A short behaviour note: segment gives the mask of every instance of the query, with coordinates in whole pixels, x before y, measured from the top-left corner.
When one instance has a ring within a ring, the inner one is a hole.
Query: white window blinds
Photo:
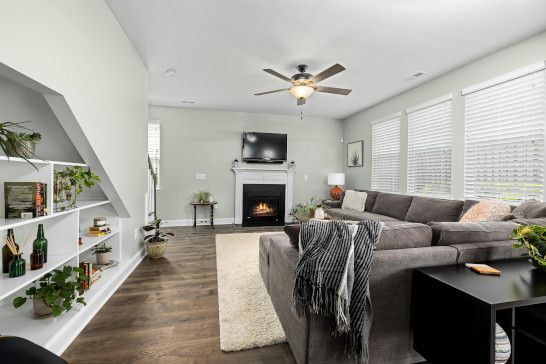
[[[399,192],[400,168],[400,114],[395,115],[397,116],[389,117],[383,120],[372,122],[372,171],[371,186],[373,190],[389,192]]]
[[[471,90],[465,97],[465,162],[464,175],[465,196],[472,198],[489,198],[502,199],[515,204],[531,198],[543,200],[544,188],[544,147],[545,103],[544,70],[542,69],[496,84],[487,84],[485,88]]]
[[[407,179],[407,192],[416,195],[425,195],[443,197],[451,197],[451,159],[452,137],[452,94],[406,110],[408,117],[408,156]]]
[[[160,187],[160,123],[148,123],[148,154],[152,163],[153,169],[157,176],[157,189],[161,188]]]

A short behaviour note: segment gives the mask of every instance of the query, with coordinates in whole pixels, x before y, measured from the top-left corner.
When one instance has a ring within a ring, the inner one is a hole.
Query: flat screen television
[[[287,159],[287,135],[285,134],[250,132],[244,132],[243,135],[242,158],[244,162],[251,163],[284,163]]]

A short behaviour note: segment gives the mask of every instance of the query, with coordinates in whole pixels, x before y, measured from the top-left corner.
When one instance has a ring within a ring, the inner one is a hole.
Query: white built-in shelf
[[[29,257],[25,257],[27,264],[26,274],[20,277],[13,278],[9,278],[7,273],[2,275],[0,279],[0,301],[17,291],[27,286],[42,276],[61,266],[78,255],[77,251],[74,249],[74,253],[56,254],[48,254],[48,261],[42,269],[34,270],[30,270],[29,265]]]
[[[111,237],[116,235],[120,232],[119,231],[118,229],[113,229],[110,233],[103,236],[97,237],[91,237],[86,235],[85,232],[82,232],[81,236],[83,243],[82,245],[78,247],[79,253],[82,253],[90,249],[96,245],[100,243],[105,241]]]
[[[77,208],[70,209],[63,211],[55,212],[48,215],[34,218],[22,219],[10,219],[0,218],[0,231],[25,225],[44,221],[45,220],[68,214],[90,208],[106,204],[110,202],[109,200],[90,200],[86,201],[77,201]]]
[[[84,163],[72,162],[56,161],[52,161],[37,159],[29,159],[30,162],[37,165],[56,165],[73,166],[77,166],[86,167],[88,166]],[[25,159],[18,157],[14,157],[0,156],[0,161],[19,163],[23,162],[24,163],[29,163]]]

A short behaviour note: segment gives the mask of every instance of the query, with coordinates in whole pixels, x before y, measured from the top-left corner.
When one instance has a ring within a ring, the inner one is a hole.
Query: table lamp
[[[341,185],[341,186],[345,185],[345,174],[343,173],[329,173],[328,176],[328,185],[329,185],[333,186],[330,191],[330,197],[334,200],[340,200],[342,195],[343,190],[338,186]]]

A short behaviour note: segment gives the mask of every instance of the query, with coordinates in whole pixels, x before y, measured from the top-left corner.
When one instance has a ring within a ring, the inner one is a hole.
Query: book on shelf
[[[5,218],[33,218],[47,215],[47,184],[39,182],[4,182],[5,210]]]
[[[87,235],[91,237],[98,237],[106,235],[110,233],[111,231],[109,225],[104,225],[106,226],[96,227],[89,227]]]
[[[103,271],[109,268],[111,268],[118,265],[119,263],[119,262],[115,260],[111,260],[108,264],[104,265],[102,265],[96,264],[95,267],[100,270]]]
[[[89,227],[89,232],[109,232],[110,230],[110,229],[109,225],[104,225],[102,226],[97,227],[93,226]]]

